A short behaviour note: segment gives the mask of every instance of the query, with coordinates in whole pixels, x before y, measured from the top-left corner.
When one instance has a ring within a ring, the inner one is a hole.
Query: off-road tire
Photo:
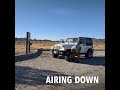
[[[65,60],[71,62],[72,61],[72,57],[71,59],[70,55],[66,55],[68,56],[65,56]]]
[[[53,57],[56,58],[59,56],[56,54],[52,54]]]
[[[88,50],[86,54],[85,53],[85,57],[89,59],[93,57],[93,51],[92,50]]]
[[[54,50],[52,50],[52,55],[55,59],[56,58],[59,56],[56,54],[54,54]]]

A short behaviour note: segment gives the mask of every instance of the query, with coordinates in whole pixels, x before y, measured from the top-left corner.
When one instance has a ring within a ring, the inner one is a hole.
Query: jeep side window
[[[85,39],[80,39],[79,44],[85,44]]]
[[[92,40],[92,39],[87,38],[86,41],[86,45],[88,45],[92,46],[93,45]]]

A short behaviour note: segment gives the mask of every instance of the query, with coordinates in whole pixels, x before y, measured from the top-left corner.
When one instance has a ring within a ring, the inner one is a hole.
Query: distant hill
[[[53,42],[60,42],[58,41],[54,41],[45,39],[45,40],[32,39],[30,40],[33,41],[44,41],[48,42],[46,41]],[[105,39],[98,39],[92,38],[94,42],[104,42],[105,44]],[[25,41],[27,39],[25,38],[15,38],[15,41]]]
[[[17,41],[23,41],[27,39],[25,38],[15,38],[15,41],[19,40]]]
[[[31,41],[45,41],[54,42],[58,42],[60,41],[55,41],[44,39],[45,40],[37,39],[31,39]],[[26,41],[26,38],[15,38],[15,41]]]
[[[101,42],[105,43],[105,39],[93,39],[93,42]]]

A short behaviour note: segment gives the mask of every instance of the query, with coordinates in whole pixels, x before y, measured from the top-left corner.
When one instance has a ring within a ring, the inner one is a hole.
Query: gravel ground
[[[91,59],[86,59],[83,57],[80,58],[80,62],[79,63],[69,62],[64,59],[53,58],[50,51],[42,51],[42,54],[39,56],[35,58],[32,58],[20,61],[15,62],[15,89],[18,90],[53,90],[105,90],[105,52],[103,51],[95,51],[94,53],[94,57]],[[48,77],[49,75],[54,76],[73,76],[71,77],[78,76],[99,76],[99,83],[93,83],[89,84],[85,83],[84,84],[80,83],[76,84],[75,83],[69,84],[47,84],[45,83],[47,75]]]

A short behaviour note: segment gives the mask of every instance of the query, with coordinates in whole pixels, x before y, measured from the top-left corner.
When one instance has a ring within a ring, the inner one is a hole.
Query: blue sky
[[[67,37],[71,37],[82,36],[96,38],[105,38],[105,0],[15,0],[15,37],[26,37],[26,32],[31,32],[31,38],[34,39],[34,38],[39,39],[48,39],[53,40],[66,39]]]

